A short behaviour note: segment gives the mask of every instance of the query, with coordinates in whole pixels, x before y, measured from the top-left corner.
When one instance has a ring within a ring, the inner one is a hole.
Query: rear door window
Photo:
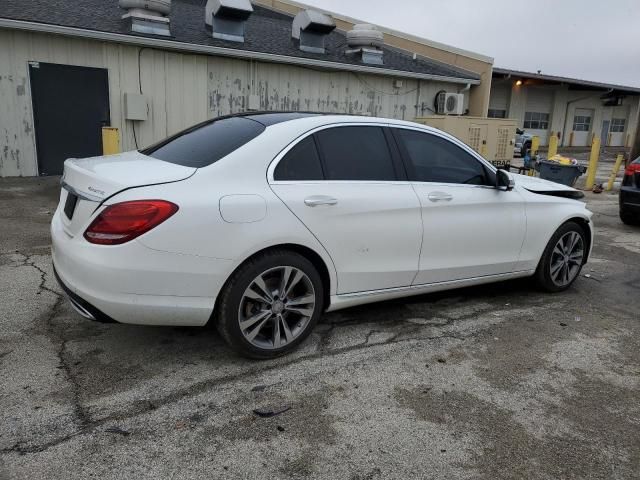
[[[153,146],[141,151],[144,154],[160,160],[188,167],[201,168],[213,164],[255,138],[265,130],[265,126],[254,120],[243,117],[227,117],[199,124],[175,135]]]
[[[323,161],[326,180],[377,181],[392,181],[397,179],[390,151],[382,127],[366,126],[346,126],[329,128],[316,133],[317,138]]]
[[[313,136],[308,136],[295,145],[280,161],[277,166],[274,173],[274,179],[282,181],[298,181],[321,180],[324,178],[320,160]]]
[[[461,184],[482,185],[490,185],[487,172],[482,163],[458,146],[446,139],[432,134],[406,129],[394,129],[408,163],[408,174],[411,181]]]

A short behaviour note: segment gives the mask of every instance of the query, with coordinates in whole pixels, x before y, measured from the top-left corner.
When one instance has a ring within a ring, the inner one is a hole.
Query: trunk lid
[[[163,161],[145,155],[137,151],[132,151],[114,155],[81,159],[69,159],[65,161],[63,178],[63,182],[78,192],[98,201],[102,201],[112,195],[126,188],[184,180],[192,175],[197,169]]]
[[[99,205],[106,199],[123,190],[136,187],[180,181],[188,178],[194,174],[197,169],[183,166],[152,158],[137,151],[133,151],[115,155],[78,159],[65,160],[59,209],[65,231],[72,236],[83,233],[88,220]]]

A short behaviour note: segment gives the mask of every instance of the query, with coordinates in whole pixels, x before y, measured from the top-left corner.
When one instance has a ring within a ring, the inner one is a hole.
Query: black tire
[[[621,209],[619,213],[620,217],[621,220],[624,224],[632,226],[636,226],[640,225],[640,215],[634,215],[628,212]]]
[[[237,269],[232,275],[221,292],[215,318],[217,330],[233,350],[246,357],[256,359],[266,359],[278,357],[289,352],[306,339],[313,329],[323,311],[324,288],[321,277],[314,265],[305,257],[295,252],[283,249],[266,251],[248,260]],[[290,342],[280,348],[261,348],[251,343],[242,332],[240,326],[240,310],[246,289],[252,284],[257,277],[270,270],[288,266],[299,270],[305,274],[312,284],[315,297],[314,311],[303,330]]]
[[[588,255],[588,244],[586,235],[582,226],[575,222],[569,221],[560,226],[553,235],[549,241],[543,253],[535,273],[534,278],[538,286],[542,289],[548,292],[559,292],[568,289],[575,281],[579,277],[586,255]],[[583,250],[582,256],[577,267],[577,271],[568,283],[560,286],[551,275],[551,263],[554,250],[560,239],[571,232],[578,233],[582,242]]]

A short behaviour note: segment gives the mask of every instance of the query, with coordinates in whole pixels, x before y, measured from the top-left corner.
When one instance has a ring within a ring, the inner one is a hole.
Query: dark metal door
[[[64,161],[68,158],[80,158],[100,155],[102,151],[102,136],[101,127],[110,124],[108,81],[108,73],[106,69],[31,62],[29,68],[34,117],[39,175],[62,175]]]

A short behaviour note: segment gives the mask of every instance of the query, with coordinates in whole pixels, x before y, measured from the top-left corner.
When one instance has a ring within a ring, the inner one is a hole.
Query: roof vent
[[[224,40],[238,42],[244,42],[245,26],[246,21],[252,13],[253,9],[250,0],[208,0],[205,9],[205,20],[206,24],[212,26],[213,37]]]
[[[171,0],[119,0],[119,6],[129,11],[121,17],[123,19],[131,21],[130,27],[132,32],[166,36],[170,36],[170,21],[168,15],[171,9]]]
[[[299,40],[299,47],[302,51],[321,54],[325,53],[325,37],[337,27],[330,16],[314,10],[302,10],[294,18],[292,26],[292,37]]]
[[[378,30],[374,25],[368,24],[355,24],[352,29],[346,33],[348,48],[345,53],[349,54],[360,55],[363,63],[379,65],[383,65],[383,55],[384,37],[382,32]]]

